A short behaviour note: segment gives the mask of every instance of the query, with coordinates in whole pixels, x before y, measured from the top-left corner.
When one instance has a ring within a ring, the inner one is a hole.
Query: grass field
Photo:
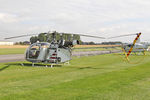
[[[0,45],[0,48],[27,48],[29,46],[27,45]]]
[[[112,55],[101,55],[97,56],[91,56],[87,57],[75,58],[71,61],[71,65],[66,65],[66,66],[50,68],[42,67],[32,67],[26,62],[26,66],[22,66],[18,63],[14,63],[0,64],[0,100],[150,100],[150,57],[146,56],[145,60],[141,63],[137,64],[128,64],[122,61],[118,56]]]
[[[1,46],[0,47],[0,55],[14,54],[24,54],[25,51],[28,46],[24,45],[26,46],[22,45],[15,45],[9,46],[5,45],[7,46],[3,45]]]
[[[0,55],[14,54],[24,54],[24,53],[26,49],[24,48],[0,48]]]

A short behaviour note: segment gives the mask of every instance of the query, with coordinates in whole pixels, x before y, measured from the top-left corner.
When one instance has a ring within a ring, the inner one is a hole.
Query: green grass
[[[0,48],[0,55],[14,54],[24,54],[24,53],[26,49],[24,48]]]
[[[118,56],[110,55],[100,55],[98,56],[93,56],[87,57],[75,58],[71,61],[71,65],[59,67],[50,68],[42,67],[33,67],[29,66],[29,63],[26,63],[26,66],[20,66],[19,63],[14,63],[0,64],[0,100],[150,100],[150,57],[146,56],[145,60],[141,63],[137,64],[128,64],[122,61]]]

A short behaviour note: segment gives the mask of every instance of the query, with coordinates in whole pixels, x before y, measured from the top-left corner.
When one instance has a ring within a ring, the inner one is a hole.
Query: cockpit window
[[[35,46],[31,47],[31,50],[40,50],[40,47],[38,46]]]
[[[45,45],[49,45],[49,43],[41,43],[41,46]]]
[[[50,46],[47,45],[43,45],[40,47],[44,48],[48,48]]]
[[[41,43],[41,47],[44,48],[48,48],[49,47],[49,43]]]
[[[40,51],[40,46],[35,46],[37,45],[33,46],[32,46],[29,51],[29,58],[36,59],[38,58]]]

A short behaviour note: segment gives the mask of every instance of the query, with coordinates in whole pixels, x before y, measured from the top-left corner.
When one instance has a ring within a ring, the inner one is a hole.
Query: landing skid
[[[33,67],[48,67],[53,68],[55,66],[59,67],[58,66],[66,65],[70,65],[69,60],[68,62],[61,64],[47,64],[43,66],[39,64],[33,63],[30,65]],[[25,63],[21,63],[20,62],[21,66],[26,66],[26,64]]]

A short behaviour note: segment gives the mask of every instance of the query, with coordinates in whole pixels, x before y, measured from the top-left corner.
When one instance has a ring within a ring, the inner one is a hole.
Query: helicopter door
[[[48,45],[41,45],[40,52],[37,60],[42,61],[44,62],[46,58],[47,53]]]

